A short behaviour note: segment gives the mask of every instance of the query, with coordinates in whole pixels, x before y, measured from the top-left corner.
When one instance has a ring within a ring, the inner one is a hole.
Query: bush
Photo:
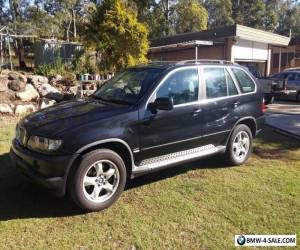
[[[77,54],[73,62],[73,64],[74,72],[77,74],[82,74],[87,73],[92,74],[99,73],[99,69],[96,64],[96,59],[94,55],[87,52],[81,52]]]
[[[36,68],[34,70],[34,74],[46,76],[54,76],[60,74],[58,75],[63,75],[67,72],[65,64],[63,63],[61,59],[56,59],[53,63],[40,65]]]

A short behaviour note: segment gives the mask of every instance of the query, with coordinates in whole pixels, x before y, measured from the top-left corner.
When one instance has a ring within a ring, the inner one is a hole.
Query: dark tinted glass
[[[198,100],[199,85],[198,72],[197,68],[193,68],[189,69],[182,69],[173,73],[169,76],[158,90],[155,98],[162,97],[168,97],[172,99],[175,106],[176,105],[183,104],[196,101]]]
[[[204,77],[206,85],[206,95],[208,99],[222,97],[227,96],[227,86],[224,68],[205,68],[204,71]]]
[[[236,68],[232,68],[232,70],[237,80],[239,85],[242,92],[242,93],[246,93],[253,92],[255,89],[255,85],[253,81],[246,72],[240,69]]]
[[[135,103],[145,92],[152,83],[159,77],[163,70],[155,68],[131,68],[133,69],[128,69],[120,73],[100,87],[100,89],[95,92],[93,96],[96,98],[100,98],[104,100],[109,101],[129,103]]]
[[[228,88],[228,96],[235,95],[239,94],[238,93],[238,91],[231,76],[230,75],[226,69],[225,72]]]

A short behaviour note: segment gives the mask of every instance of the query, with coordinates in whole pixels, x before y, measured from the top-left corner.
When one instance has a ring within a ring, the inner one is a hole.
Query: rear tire
[[[99,211],[107,208],[113,204],[119,197],[123,191],[126,183],[126,168],[122,159],[118,154],[111,150],[105,149],[100,149],[88,153],[84,155],[82,160],[79,165],[70,176],[69,191],[74,202],[82,209],[88,211]]]
[[[241,125],[237,125],[232,134],[227,145],[226,151],[225,154],[225,159],[228,164],[233,165],[235,166],[244,164],[248,159],[252,152],[253,138],[252,132],[251,131],[249,127],[243,124],[239,124]]]

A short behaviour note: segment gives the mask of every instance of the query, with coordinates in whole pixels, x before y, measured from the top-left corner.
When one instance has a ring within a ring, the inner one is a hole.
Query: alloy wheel
[[[242,162],[246,158],[250,148],[250,139],[248,133],[244,131],[240,131],[236,136],[233,142],[233,155],[236,160]]]
[[[104,202],[108,200],[113,196],[117,189],[120,181],[120,174],[118,169],[116,165],[112,162],[108,160],[102,160],[95,163],[89,167],[84,176],[82,186],[85,197],[89,200],[96,203],[100,203]]]

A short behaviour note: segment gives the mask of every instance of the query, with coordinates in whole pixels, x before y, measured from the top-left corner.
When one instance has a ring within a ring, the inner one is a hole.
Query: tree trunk
[[[75,40],[74,38],[75,41],[77,36],[76,21],[76,14],[74,10],[75,9],[72,9],[73,21],[73,30]]]
[[[25,59],[25,57],[24,44],[22,40],[21,39],[19,40],[15,40],[14,47],[15,54],[18,58],[19,64],[19,68],[22,69],[26,69],[27,67]]]

